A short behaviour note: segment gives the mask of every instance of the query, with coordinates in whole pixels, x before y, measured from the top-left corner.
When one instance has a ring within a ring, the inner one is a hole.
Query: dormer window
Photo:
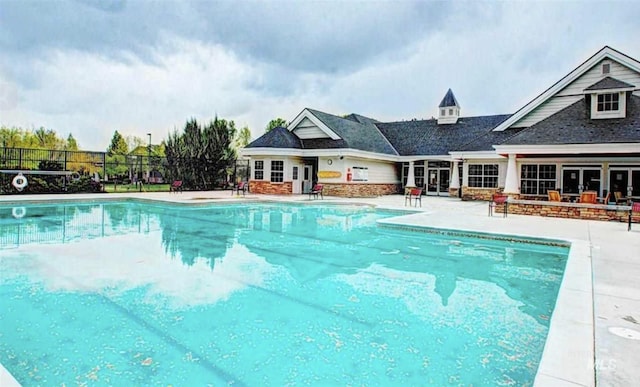
[[[584,89],[584,93],[590,97],[590,113],[591,119],[625,118],[626,114],[626,99],[627,93],[633,92],[635,86],[626,82],[607,76],[606,76],[590,86]],[[605,67],[610,70],[610,63],[603,63],[602,68],[603,74],[606,70]]]
[[[625,91],[620,92],[613,92],[591,93],[591,119],[625,118],[626,104]]]
[[[620,93],[609,93],[605,94],[597,94],[597,112],[604,112],[619,111],[619,101]]]

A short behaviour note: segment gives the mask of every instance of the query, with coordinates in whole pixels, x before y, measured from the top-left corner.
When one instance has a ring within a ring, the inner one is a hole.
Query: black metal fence
[[[181,180],[182,176],[174,176],[166,158],[147,155],[109,155],[105,152],[56,150],[0,147],[0,194],[36,193],[97,192],[120,185],[135,185],[137,188],[139,183],[155,185],[160,184],[169,184],[176,180]],[[226,177],[221,177],[215,188],[226,188],[240,181],[248,181],[250,174],[249,160],[237,160],[227,167]]]

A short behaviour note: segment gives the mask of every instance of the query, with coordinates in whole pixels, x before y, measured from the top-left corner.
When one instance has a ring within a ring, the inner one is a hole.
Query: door
[[[448,167],[446,168],[429,168],[427,172],[428,181],[427,188],[427,194],[437,196],[448,196],[450,180],[450,172]]]
[[[602,196],[601,177],[601,168],[585,167],[568,167],[562,169],[562,194],[569,194],[578,195],[584,191],[596,191],[598,196]]]
[[[302,193],[306,194],[310,192],[312,187],[312,166],[310,165],[305,165],[303,166],[302,187]]]
[[[300,166],[299,165],[296,165],[292,166],[292,186],[293,194],[301,194],[302,192],[302,181],[300,178],[299,174],[300,170]]]
[[[449,191],[450,179],[450,172],[448,168],[446,169],[440,169],[439,172],[439,195],[442,196],[448,196]]]
[[[620,192],[623,197],[626,196],[640,197],[640,168],[635,168],[615,167],[610,170],[609,175],[609,188],[610,192]]]

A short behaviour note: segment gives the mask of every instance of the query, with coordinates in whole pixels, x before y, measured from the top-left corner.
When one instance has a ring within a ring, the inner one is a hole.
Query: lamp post
[[[147,165],[147,183],[150,183],[150,166],[151,148],[151,133],[147,133],[147,134],[149,138],[148,152]]]

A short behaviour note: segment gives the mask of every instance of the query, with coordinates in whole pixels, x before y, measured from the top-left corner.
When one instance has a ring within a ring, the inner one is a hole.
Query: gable
[[[311,121],[308,117],[304,117],[301,121],[292,131],[298,138],[303,139],[310,139],[327,138],[331,137],[325,132],[317,125]]]
[[[288,128],[297,137],[303,140],[308,139],[316,139],[329,138],[333,140],[337,140],[341,138],[328,126],[308,109],[304,109],[291,123]]]
[[[640,90],[640,62],[606,46],[586,61],[516,112],[512,116],[494,130],[500,131],[509,128],[522,128],[531,126],[545,119],[582,99],[585,93],[585,89],[608,76],[636,86],[636,90]],[[610,71],[606,74],[602,74],[602,65],[605,61],[610,64]]]

